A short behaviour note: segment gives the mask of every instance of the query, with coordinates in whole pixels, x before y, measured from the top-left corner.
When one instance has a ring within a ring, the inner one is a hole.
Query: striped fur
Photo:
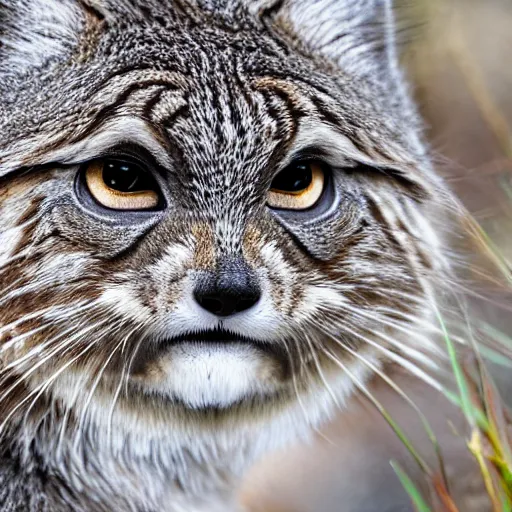
[[[95,0],[24,0],[20,2],[0,2],[1,35],[0,66],[0,279],[0,506],[1,510],[176,511],[236,509],[232,492],[245,468],[262,453],[304,435],[327,418],[354,388],[392,361],[430,379],[424,369],[434,369],[438,350],[431,325],[437,298],[435,285],[448,271],[444,255],[447,242],[436,219],[444,218],[447,193],[432,169],[420,135],[419,123],[396,62],[390,3],[384,0],[291,0],[283,2]],[[151,162],[168,204],[164,212],[121,216],[95,210],[77,197],[76,176],[81,165],[123,145]],[[278,213],[265,206],[269,184],[276,173],[303,152],[312,152],[332,167],[334,201],[319,217]],[[256,274],[264,295],[256,307],[223,321],[202,311],[191,298],[196,272],[214,269],[221,257],[242,257]],[[195,330],[223,327],[245,338],[256,336],[274,349],[266,352],[245,344],[161,348],[163,340]]]

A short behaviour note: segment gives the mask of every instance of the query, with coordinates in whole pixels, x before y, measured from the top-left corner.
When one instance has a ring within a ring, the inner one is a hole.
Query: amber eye
[[[85,178],[89,191],[96,201],[105,207],[118,210],[142,210],[155,208],[159,202],[159,188],[152,176],[136,163],[119,159],[106,159],[92,162],[88,166],[85,172]]]
[[[268,205],[274,208],[297,210],[302,210],[312,207],[320,198],[324,189],[325,179],[325,174],[321,166],[318,162],[310,161],[300,161],[292,164],[287,167],[276,176],[272,182],[267,201]]]

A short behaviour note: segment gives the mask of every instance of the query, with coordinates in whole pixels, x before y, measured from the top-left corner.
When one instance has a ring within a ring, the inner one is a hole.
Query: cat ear
[[[8,74],[34,67],[40,67],[53,60],[64,59],[72,53],[74,47],[78,44],[80,35],[84,24],[84,12],[78,0],[0,0],[0,71]]]
[[[281,12],[287,26],[311,49],[336,62],[341,70],[353,75],[362,77],[376,84],[392,87],[396,81],[398,73],[392,0],[285,0]]]

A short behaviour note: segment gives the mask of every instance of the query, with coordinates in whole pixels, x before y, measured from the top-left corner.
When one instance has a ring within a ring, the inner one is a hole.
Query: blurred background
[[[396,8],[403,63],[420,110],[426,122],[426,137],[431,146],[437,168],[507,260],[512,260],[512,0],[398,0]],[[255,468],[242,491],[242,498],[252,512],[406,512],[415,510],[388,462],[396,459],[421,488],[421,475],[404,446],[373,407],[360,398],[355,398],[345,412],[324,428],[308,446],[302,445],[274,455]],[[461,512],[484,512],[491,509],[477,467],[465,444],[465,427],[463,419],[444,397],[403,374],[398,381],[429,419],[445,454],[448,475],[452,481],[451,491]],[[434,453],[416,414],[392,391],[377,382],[372,391],[395,418],[399,418],[406,431],[427,460],[434,460]],[[502,312],[494,320],[512,334],[512,319]],[[510,372],[501,372],[498,376],[502,381],[505,394],[512,393]]]

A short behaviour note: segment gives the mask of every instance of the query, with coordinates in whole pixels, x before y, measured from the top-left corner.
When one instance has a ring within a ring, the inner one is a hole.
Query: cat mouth
[[[185,343],[191,344],[195,344],[207,347],[208,345],[217,346],[238,344],[245,345],[249,345],[282,361],[287,361],[287,353],[285,349],[281,344],[239,334],[222,328],[217,329],[190,331],[186,333],[172,337],[162,339],[159,343],[162,349]]]
[[[291,361],[285,344],[251,337],[223,329],[189,331],[173,337],[163,337],[154,341],[150,349],[140,354],[140,358],[134,361],[131,374],[137,384],[147,390],[160,393],[186,405],[191,408],[228,407],[250,398],[274,396],[277,388],[288,382],[291,374]]]

